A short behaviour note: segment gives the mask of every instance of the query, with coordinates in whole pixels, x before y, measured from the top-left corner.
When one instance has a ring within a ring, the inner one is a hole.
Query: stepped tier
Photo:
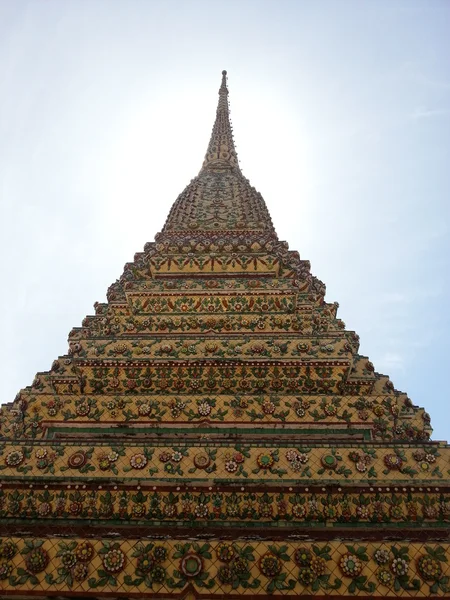
[[[278,595],[294,598],[361,597],[409,597],[449,596],[450,446],[430,440],[430,417],[359,353],[359,338],[337,316],[338,305],[325,302],[325,285],[310,273],[310,264],[277,238],[264,200],[241,173],[231,131],[224,72],[213,133],[201,171],[176,200],[163,229],[124,269],[122,276],[108,290],[106,303],[95,303],[95,312],[69,333],[69,349],[0,411],[0,596],[48,598],[266,598]]]

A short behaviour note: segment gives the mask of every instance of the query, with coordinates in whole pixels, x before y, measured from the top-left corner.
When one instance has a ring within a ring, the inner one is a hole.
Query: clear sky
[[[339,316],[361,336],[361,353],[368,355],[378,371],[388,374],[396,386],[431,414],[435,439],[450,439],[449,359],[450,225],[450,4],[449,0],[318,0],[0,0],[0,315],[2,338],[0,346],[0,403],[11,402],[19,389],[31,383],[37,370],[48,370],[54,358],[67,351],[67,333],[93,311],[93,302],[105,300],[106,289],[121,273],[124,264],[160,230],[174,200],[200,168],[213,123],[222,69],[228,69],[232,120],[242,171],[265,198],[279,236],[311,261],[313,273],[327,284],[327,300],[340,302]]]

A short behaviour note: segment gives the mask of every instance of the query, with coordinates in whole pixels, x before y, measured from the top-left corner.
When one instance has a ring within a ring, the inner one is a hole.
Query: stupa
[[[278,239],[264,200],[241,173],[230,127],[227,82],[223,71],[216,118],[202,169],[175,201],[162,232],[127,264],[121,277],[108,290],[106,303],[95,303],[95,312],[69,333],[69,349],[0,411],[0,597],[33,598],[246,598],[411,597],[449,596],[450,446],[430,440],[430,418],[358,352],[358,336],[336,316],[338,305],[324,301],[325,285],[310,273],[310,264]]]

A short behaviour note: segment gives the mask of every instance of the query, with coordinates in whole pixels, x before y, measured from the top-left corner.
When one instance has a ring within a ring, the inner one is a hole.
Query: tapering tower
[[[358,352],[358,336],[336,317],[337,305],[324,302],[325,286],[310,273],[310,265],[276,236],[264,199],[241,173],[230,126],[226,75],[223,71],[215,122],[202,169],[175,201],[163,230],[126,266],[121,277],[108,290],[107,303],[95,303],[95,314],[69,333],[69,351],[55,360],[50,370],[39,374],[0,414],[0,596],[51,598],[253,598],[281,595],[293,598],[449,596],[448,527],[450,518],[449,445],[430,441],[429,417]]]

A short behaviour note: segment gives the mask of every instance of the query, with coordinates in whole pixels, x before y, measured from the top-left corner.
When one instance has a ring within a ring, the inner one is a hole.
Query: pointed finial
[[[228,92],[226,84],[226,80],[227,72],[228,71],[224,70],[222,72],[222,77],[221,90],[224,89]]]
[[[221,86],[219,90],[219,98],[216,115],[216,118],[207,152],[203,165],[202,170],[209,167],[216,168],[233,168],[240,171],[236,152],[234,144],[231,125],[229,117],[227,77],[227,71],[223,69]]]

